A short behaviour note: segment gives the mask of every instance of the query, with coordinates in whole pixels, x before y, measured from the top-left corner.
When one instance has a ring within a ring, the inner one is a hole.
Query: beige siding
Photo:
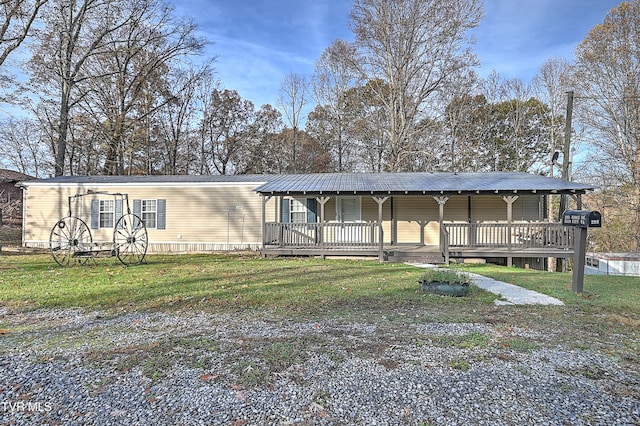
[[[393,202],[394,218],[397,224],[397,243],[421,243],[420,233],[425,231],[425,243],[427,244],[437,244],[438,236],[437,231],[438,227],[439,213],[438,204],[431,196],[417,197],[394,197]],[[436,224],[436,242],[434,243],[432,234],[433,228],[432,222]]]
[[[471,201],[472,209],[472,222],[503,222],[507,220],[507,203],[503,200],[501,196],[484,196],[472,197]],[[512,212],[512,219],[515,221],[535,221],[539,220],[539,207],[540,197],[536,195],[522,195],[513,203]]]
[[[86,193],[90,190],[128,193],[132,213],[134,199],[166,199],[166,229],[148,229],[150,246],[150,251],[219,250],[241,248],[260,248],[261,241],[262,198],[253,191],[257,184],[251,185],[195,186],[135,187],[131,186],[69,187],[55,187],[33,186],[29,187],[26,194],[25,225],[25,244],[39,246],[48,242],[50,231],[57,220],[68,215],[68,196],[77,193]],[[72,215],[79,217],[91,226],[90,208],[92,199],[113,199],[113,196],[103,195],[79,197],[72,204]],[[112,241],[113,229],[91,229],[94,241]],[[274,210],[267,209],[267,221],[274,221]],[[235,206],[242,206],[241,210],[237,210]]]

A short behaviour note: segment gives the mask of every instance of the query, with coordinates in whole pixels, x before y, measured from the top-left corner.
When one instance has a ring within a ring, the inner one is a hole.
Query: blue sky
[[[193,17],[206,37],[215,43],[208,48],[210,54],[218,57],[215,68],[222,87],[237,90],[244,99],[251,100],[258,107],[266,102],[276,106],[281,80],[291,72],[311,76],[315,62],[326,47],[337,38],[351,41],[353,37],[347,23],[352,0],[172,0],[179,14]],[[494,69],[504,78],[516,77],[528,82],[544,61],[556,55],[571,60],[575,47],[597,23],[601,23],[610,9],[622,2],[611,0],[485,0],[484,17],[479,26],[473,33],[476,39],[474,49],[482,64],[479,73],[484,76]]]

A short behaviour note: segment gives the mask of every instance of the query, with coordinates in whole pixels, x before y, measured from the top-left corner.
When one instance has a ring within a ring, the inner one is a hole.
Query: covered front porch
[[[549,195],[570,194],[580,206],[580,195],[587,189],[584,185],[521,173],[460,174],[407,173],[403,174],[342,174],[290,176],[261,186],[256,190],[263,196],[263,239],[261,251],[263,255],[339,256],[375,256],[381,261],[412,261],[448,263],[451,258],[503,258],[510,265],[514,258],[569,257],[573,252],[573,230],[549,220],[546,213]],[[266,222],[268,209],[275,209],[269,215],[277,220]]]

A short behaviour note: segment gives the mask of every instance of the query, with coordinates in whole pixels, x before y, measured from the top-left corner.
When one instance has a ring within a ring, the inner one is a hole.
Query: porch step
[[[409,262],[430,263],[441,264],[445,262],[445,260],[443,256],[437,253],[432,252],[410,251],[392,250],[387,252],[386,260],[390,262],[402,263],[403,262]]]

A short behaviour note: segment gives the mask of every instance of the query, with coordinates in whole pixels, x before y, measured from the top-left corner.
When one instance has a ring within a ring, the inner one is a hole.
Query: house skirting
[[[241,243],[211,242],[212,243],[196,242],[191,243],[177,242],[166,242],[164,243],[149,243],[147,247],[147,253],[162,254],[190,253],[224,252],[233,251],[259,251],[261,247],[261,243],[249,243],[245,242]],[[49,249],[49,242],[35,241],[26,241],[24,246],[30,248]]]

